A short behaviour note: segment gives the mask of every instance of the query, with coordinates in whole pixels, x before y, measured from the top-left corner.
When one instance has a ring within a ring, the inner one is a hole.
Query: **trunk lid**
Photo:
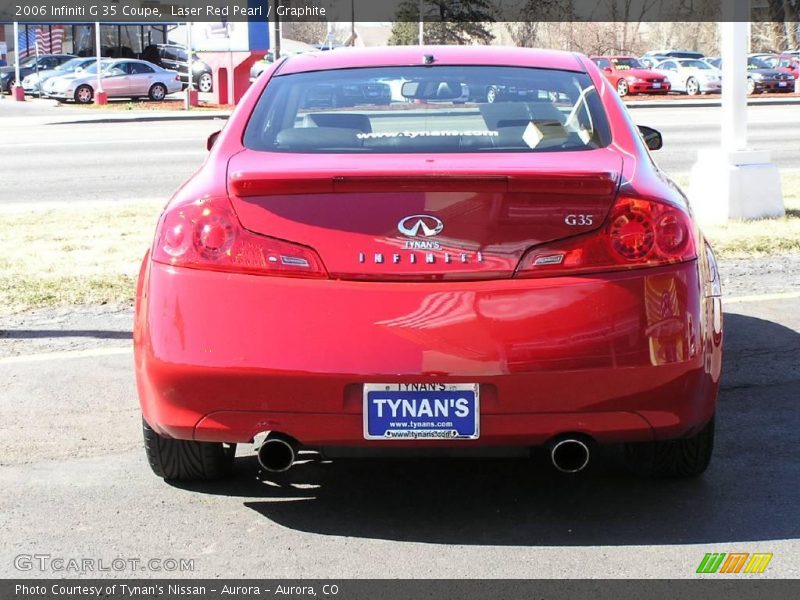
[[[288,154],[245,150],[230,159],[228,174],[228,191],[242,226],[251,231],[315,248],[332,277],[343,279],[419,280],[511,278],[524,252],[532,246],[598,229],[615,200],[623,158],[608,148],[575,152],[480,154],[398,154],[394,155]]]

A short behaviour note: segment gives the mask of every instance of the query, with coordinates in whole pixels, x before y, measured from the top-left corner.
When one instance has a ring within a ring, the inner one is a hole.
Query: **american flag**
[[[16,47],[17,56],[21,59],[29,56],[35,54],[36,50],[36,31],[39,27],[31,26],[26,26],[19,29]]]
[[[64,25],[44,26],[35,26],[29,25],[20,28],[17,42],[17,46],[19,58],[24,58],[33,55],[37,52],[41,54],[61,53],[63,49],[64,31]]]
[[[46,54],[57,54],[62,52],[64,36],[64,25],[55,25],[53,26],[40,26],[36,27],[36,43],[39,53]]]

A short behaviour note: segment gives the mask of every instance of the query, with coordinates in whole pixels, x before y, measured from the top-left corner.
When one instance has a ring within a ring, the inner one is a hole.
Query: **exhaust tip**
[[[565,438],[553,444],[550,451],[550,455],[553,466],[558,470],[565,473],[576,473],[582,471],[589,464],[590,458],[590,451],[588,445],[584,442],[578,439],[572,438]]]
[[[293,441],[282,436],[277,436],[269,435],[258,450],[258,461],[262,468],[269,472],[278,473],[287,471],[294,464],[296,457],[296,445]]]

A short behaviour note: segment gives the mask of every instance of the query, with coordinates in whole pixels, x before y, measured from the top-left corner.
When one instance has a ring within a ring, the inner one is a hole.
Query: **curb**
[[[200,120],[227,119],[231,113],[227,112],[213,111],[207,112],[189,112],[186,114],[144,114],[113,116],[109,115],[95,116],[93,115],[82,118],[78,115],[65,116],[63,120],[56,120],[48,121],[48,125],[56,125],[86,123],[141,122],[167,121]]]
[[[714,99],[705,101],[701,100],[694,101],[688,100],[644,101],[625,102],[625,106],[629,109],[640,108],[663,108],[682,107],[691,108],[714,107],[721,107],[721,100]],[[777,98],[751,99],[747,101],[747,106],[769,106],[800,105],[800,97],[793,97],[789,98]]]

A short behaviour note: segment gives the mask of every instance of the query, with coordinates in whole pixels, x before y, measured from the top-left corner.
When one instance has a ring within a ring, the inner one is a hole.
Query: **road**
[[[223,119],[129,121],[110,120],[127,114],[120,111],[107,111],[108,119],[92,122],[85,122],[87,110],[65,107],[53,108],[32,102],[22,109],[7,100],[0,102],[0,162],[6,175],[0,188],[0,203],[152,200],[166,200],[178,186],[198,168],[205,156],[205,139],[224,125]],[[659,165],[671,175],[689,172],[699,148],[719,143],[719,108],[674,106],[667,108],[631,108],[636,123],[649,125],[663,131],[665,148],[653,154]],[[753,147],[769,150],[780,168],[800,169],[800,104],[771,106],[753,106],[749,108],[749,135]]]
[[[711,469],[695,481],[656,481],[627,475],[615,451],[603,452],[589,472],[576,477],[560,476],[522,459],[321,461],[312,456],[281,479],[261,479],[250,447],[240,447],[233,480],[203,485],[170,485],[153,476],[144,460],[129,341],[130,311],[106,314],[98,307],[76,315],[53,311],[26,330],[11,328],[9,334],[28,347],[28,353],[0,359],[0,387],[3,391],[0,466],[0,577],[38,576],[13,569],[13,557],[24,554],[111,559],[185,558],[196,561],[191,576],[504,578],[509,577],[692,577],[705,552],[772,552],[769,577],[800,577],[800,464],[797,453],[800,334],[800,292],[728,302],[726,316],[726,363],[718,414],[717,446]],[[43,338],[71,340],[70,350],[41,354],[35,344]]]

